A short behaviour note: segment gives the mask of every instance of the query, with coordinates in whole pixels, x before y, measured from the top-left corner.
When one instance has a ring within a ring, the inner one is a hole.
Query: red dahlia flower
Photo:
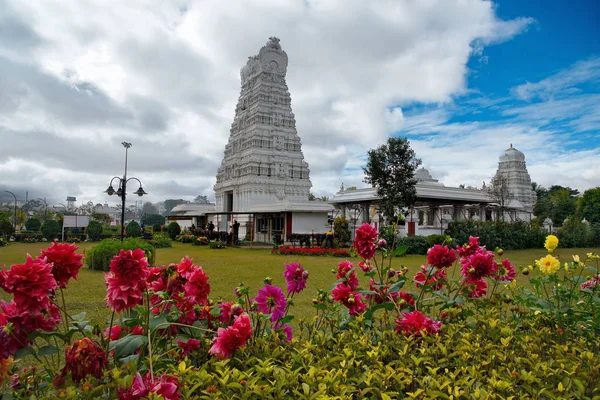
[[[479,238],[480,237],[476,237],[470,236],[468,245],[458,246],[457,245],[457,250],[459,255],[462,259],[464,257],[468,257],[471,255],[475,253],[480,249]]]
[[[436,245],[428,250],[427,259],[427,263],[438,268],[447,268],[451,266],[456,260],[456,252],[448,248],[447,246]]]
[[[160,396],[166,400],[180,400],[180,395],[178,389],[180,385],[177,377],[172,375],[164,374],[154,378],[153,382],[149,371],[143,378],[142,378],[138,371],[134,378],[131,386],[127,391],[119,387],[118,396],[119,400],[140,400],[149,396],[147,395],[154,394]]]
[[[149,273],[148,266],[148,262],[145,253],[142,249],[136,249],[134,250],[120,250],[120,253],[114,257],[110,264],[110,271],[117,277],[129,282],[141,281],[145,281]]]
[[[264,289],[259,290],[257,296],[254,300],[258,306],[258,311],[267,314],[271,314],[271,321],[275,322],[284,316],[287,304],[287,300],[281,288],[267,284],[266,284]]]
[[[62,378],[70,371],[74,382],[78,382],[85,379],[89,374],[97,378],[101,378],[103,374],[103,370],[108,362],[106,354],[102,348],[88,337],[76,341],[65,349],[66,364],[61,374]]]
[[[359,293],[354,291],[352,287],[344,283],[338,283],[332,291],[332,293],[334,300],[339,302],[348,308],[350,315],[356,316],[360,314],[365,311],[366,307],[366,303],[362,302],[362,295]]]
[[[487,294],[487,290],[488,284],[482,279],[475,281],[464,281],[462,284],[463,288],[461,290],[461,294],[468,294],[468,298],[479,298]]]
[[[200,266],[194,266],[194,268],[190,269],[187,274],[187,281],[184,286],[185,294],[190,297],[198,304],[204,304],[207,300],[210,293],[210,286],[208,282],[209,278]]]
[[[309,274],[300,264],[294,262],[290,264],[284,264],[286,269],[283,274],[286,280],[288,287],[288,293],[299,293],[305,289],[307,281]]]
[[[186,342],[180,341],[182,340],[177,339],[177,343],[182,350],[184,355],[196,350],[200,347],[200,341],[196,339],[190,338]]]
[[[496,270],[497,266],[496,262],[494,260],[494,253],[490,251],[485,251],[481,249],[467,258],[460,261],[462,265],[461,270],[464,277],[469,281],[477,281],[489,276]]]
[[[63,243],[59,243],[55,241],[51,246],[41,252],[41,258],[45,257],[48,263],[53,263],[52,273],[57,283],[59,288],[65,288],[70,278],[76,279],[79,271],[83,265],[82,261],[83,255],[75,253],[79,246]]]
[[[422,285],[428,285],[433,291],[441,290],[444,286],[447,277],[445,269],[433,269],[433,267],[428,268],[423,265],[420,267],[421,271],[417,273],[413,279],[417,288],[421,288]]]
[[[39,258],[34,259],[28,254],[25,264],[16,264],[12,266],[10,270],[6,270],[0,271],[0,283],[5,291],[14,295],[14,300],[19,309],[34,312],[50,308],[50,302],[49,295],[56,289],[57,285],[56,281],[52,273],[52,264],[47,263],[45,258]]]
[[[124,310],[133,308],[137,305],[142,304],[143,300],[143,293],[146,284],[145,281],[139,281],[129,282],[117,277],[111,273],[107,273],[105,276],[105,281],[107,284],[107,289],[106,302],[108,306],[116,312],[120,313]]]
[[[239,348],[244,347],[247,340],[250,338],[252,331],[250,320],[248,314],[245,313],[236,318],[232,326],[225,328],[219,328],[217,332],[217,336],[214,340],[213,345],[209,351],[210,354],[215,354],[218,359],[230,358],[233,353]]]
[[[403,312],[403,316],[400,317],[395,321],[396,325],[396,332],[409,336],[413,335],[418,336],[437,334],[442,324],[441,322],[432,320],[417,310],[410,312]]]
[[[374,257],[376,252],[376,244],[378,233],[374,226],[366,223],[359,227],[356,231],[354,242],[354,248],[356,249],[359,256],[364,259],[370,259]]]
[[[336,277],[338,279],[344,279],[344,283],[348,284],[354,291],[359,285],[359,281],[356,274],[353,270],[354,266],[350,261],[343,261],[338,264],[338,269]]]

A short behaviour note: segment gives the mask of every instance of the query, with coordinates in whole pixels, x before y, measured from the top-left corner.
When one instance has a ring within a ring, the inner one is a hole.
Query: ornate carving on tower
[[[515,148],[511,143],[509,148],[505,150],[504,154],[500,156],[498,166],[497,174],[503,175],[507,179],[510,195],[516,200],[522,203],[526,211],[531,212],[537,198],[535,193],[532,188],[531,179],[526,167],[525,157],[523,153]]]
[[[217,202],[217,211],[246,211],[254,205],[272,203],[284,200],[307,200],[312,185],[309,176],[309,169],[301,149],[301,142],[296,130],[295,116],[291,108],[291,97],[285,79],[288,63],[288,56],[282,49],[279,38],[271,37],[255,56],[248,57],[246,64],[240,71],[241,90],[223,159],[218,171],[215,187]],[[228,203],[226,194],[236,193],[238,189],[242,195],[233,195],[232,204]]]

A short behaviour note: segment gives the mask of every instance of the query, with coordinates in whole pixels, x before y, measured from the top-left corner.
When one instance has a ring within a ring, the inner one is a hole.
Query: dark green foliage
[[[544,242],[546,234],[540,227],[531,225],[525,222],[513,222],[515,223],[496,221],[452,221],[445,233],[451,237],[456,245],[462,245],[469,242],[469,236],[479,237],[481,245],[486,245],[488,249],[494,249],[497,247],[507,250],[538,248],[542,246]]]
[[[41,227],[41,223],[39,219],[35,218],[31,218],[27,220],[25,224],[26,229],[30,231],[35,231],[35,232],[39,231]]]
[[[146,214],[141,218],[141,223],[142,223],[147,226],[152,225],[163,225],[166,218],[158,214]]]
[[[366,166],[362,168],[366,176],[364,181],[377,187],[378,194],[381,198],[381,205],[384,216],[393,217],[397,210],[414,204],[416,197],[416,186],[417,181],[414,177],[414,173],[421,163],[421,160],[416,158],[407,138],[388,138],[387,143],[368,151],[368,160]]]
[[[61,232],[61,227],[57,221],[53,220],[49,220],[44,222],[45,223],[41,226],[42,236],[48,240],[52,240],[57,239]]]
[[[131,221],[126,227],[126,236],[128,237],[132,237],[136,238],[141,236],[141,228],[139,224],[135,221]]]
[[[426,237],[427,241],[429,247],[432,247],[437,244],[442,245],[446,245],[452,248],[454,243],[451,237],[445,234],[433,234]]]
[[[428,243],[426,237],[422,236],[407,236],[400,239],[397,246],[409,246],[405,253],[406,254],[423,255],[427,254],[428,248]]]
[[[349,223],[346,217],[339,216],[335,218],[333,225],[335,238],[337,239],[341,246],[345,246],[349,242],[351,237],[351,233],[349,229]]]
[[[556,235],[559,239],[559,247],[565,248],[584,247],[591,245],[594,239],[593,233],[588,225],[574,218],[570,218],[558,231]]]
[[[580,198],[579,208],[581,215],[585,218],[591,223],[600,223],[600,187],[598,187],[593,189],[589,189],[585,191],[581,199]]]
[[[0,235],[12,235],[14,232],[14,227],[12,223],[6,218],[0,218]]]
[[[91,220],[86,230],[87,235],[89,240],[94,241],[99,241],[101,238],[103,231],[103,225],[99,222],[95,220]]]
[[[595,223],[590,225],[591,237],[591,239],[590,246],[595,247],[600,247],[600,223]]]
[[[394,225],[388,225],[386,226],[382,226],[379,234],[380,238],[385,239],[388,245],[388,249],[392,250],[398,246],[398,241],[399,239],[396,234]]]
[[[154,266],[155,254],[154,247],[142,240],[135,238],[127,238],[122,242],[112,239],[105,239],[88,251],[85,258],[85,262],[88,267],[93,270],[108,271],[110,267],[110,262],[114,256],[118,254],[121,249],[130,250],[140,248],[145,251],[149,264]]]
[[[172,247],[172,244],[170,239],[167,234],[160,233],[160,231],[157,232],[159,233],[154,233],[153,235],[153,239],[148,242],[154,246],[154,248],[168,248]]]
[[[552,220],[555,226],[561,226],[565,220],[574,214],[577,208],[577,199],[572,197],[571,192],[568,188],[562,188],[564,189],[551,190],[547,197],[538,200],[534,206],[534,214],[542,220],[548,217]]]
[[[157,233],[162,232],[163,228],[164,227],[160,224],[154,224],[153,227],[153,233]]]
[[[175,240],[177,236],[181,233],[181,228],[179,224],[177,222],[173,221],[168,226],[168,234],[171,239],[171,240]]]

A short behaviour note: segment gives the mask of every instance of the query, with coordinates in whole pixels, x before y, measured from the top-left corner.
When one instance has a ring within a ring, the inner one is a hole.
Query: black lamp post
[[[147,193],[143,190],[141,181],[138,178],[132,177],[128,179],[127,176],[127,153],[132,144],[127,142],[122,142],[122,145],[126,148],[125,167],[123,178],[117,177],[116,176],[111,179],[108,189],[104,192],[111,196],[116,193],[122,200],[121,225],[121,241],[125,240],[124,239],[124,232],[125,228],[124,225],[125,211],[126,195],[126,186],[128,181],[133,180],[138,181],[139,185],[138,190],[134,193],[141,197],[142,196]],[[119,184],[117,192],[114,189],[112,184],[115,179],[119,179]]]
[[[43,201],[45,205],[44,219],[44,223],[46,221],[47,217],[47,211],[48,205],[45,199],[44,197],[44,199],[40,198],[38,198],[38,200]]]
[[[10,194],[14,197],[14,222],[13,220],[14,232],[16,233],[17,215],[17,198],[15,194],[11,192],[6,190],[5,192],[9,193]]]

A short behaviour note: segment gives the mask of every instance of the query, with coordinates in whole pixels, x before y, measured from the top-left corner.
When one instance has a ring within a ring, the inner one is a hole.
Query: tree
[[[141,228],[139,224],[134,220],[134,221],[129,222],[126,227],[126,236],[129,237],[140,237],[141,235]]]
[[[164,225],[165,221],[165,217],[162,216],[158,214],[146,214],[142,217],[141,222],[145,225],[149,226],[158,225]]]
[[[86,229],[86,233],[90,241],[97,241],[101,240],[102,235],[103,231],[103,227],[102,223],[96,220],[91,220]]]
[[[91,215],[95,206],[93,202],[92,201],[88,201],[88,202],[79,207],[78,212],[76,212],[80,215]]]
[[[579,206],[580,214],[591,223],[600,223],[600,186],[595,188],[586,190],[583,195],[580,201]]]
[[[179,224],[177,222],[173,221],[168,226],[168,233],[169,237],[173,240],[175,240],[176,236],[180,234],[181,232],[181,228]]]
[[[111,219],[111,218],[108,214],[95,212],[91,214],[91,217],[92,221],[97,221],[101,223],[102,224],[106,224],[110,223]]]
[[[414,177],[414,173],[421,164],[421,160],[416,158],[407,138],[389,138],[387,143],[368,151],[368,161],[363,170],[366,176],[364,182],[377,187],[378,196],[381,197],[381,208],[385,216],[392,218],[398,210],[412,206],[416,200],[416,186],[417,181]]]
[[[164,201],[165,213],[165,215],[168,215],[173,208],[178,205],[181,204],[187,203],[188,202],[182,199],[168,199]]]
[[[566,190],[569,192],[569,196],[573,198],[579,195],[579,190],[575,189],[571,189],[570,187],[565,187],[558,185],[552,185],[548,191],[549,195],[555,192],[561,191],[562,190]]]
[[[493,201],[499,205],[502,221],[504,221],[504,213],[507,206],[510,201],[513,197],[509,189],[508,180],[505,176],[501,174],[497,174],[492,179],[488,185],[487,190],[489,194]]]
[[[26,229],[30,231],[39,231],[41,226],[41,223],[39,219],[33,218],[31,218],[27,220],[25,224]]]
[[[535,182],[532,182],[532,189],[536,194],[537,200],[539,201],[548,197],[548,190]]]
[[[346,217],[340,216],[336,217],[333,223],[334,229],[334,237],[338,240],[339,246],[344,246],[350,241],[351,235],[349,228],[349,223]]]
[[[210,204],[210,201],[209,201],[207,196],[205,195],[199,195],[195,197],[193,201],[194,203],[203,204]]]
[[[158,214],[158,210],[156,206],[149,202],[145,202],[142,207],[142,215],[149,214]]]
[[[8,218],[0,218],[0,236],[2,236],[7,235],[5,236],[12,235],[14,232],[14,227],[13,225]]]
[[[549,195],[550,203],[550,209],[549,211],[550,217],[556,225],[562,225],[565,220],[573,215],[577,208],[577,200],[572,195],[572,189],[568,188],[563,188],[555,191],[551,191]]]
[[[52,240],[58,237],[61,232],[61,227],[57,221],[53,220],[49,220],[44,222],[44,223],[41,227],[42,235],[48,240]]]

